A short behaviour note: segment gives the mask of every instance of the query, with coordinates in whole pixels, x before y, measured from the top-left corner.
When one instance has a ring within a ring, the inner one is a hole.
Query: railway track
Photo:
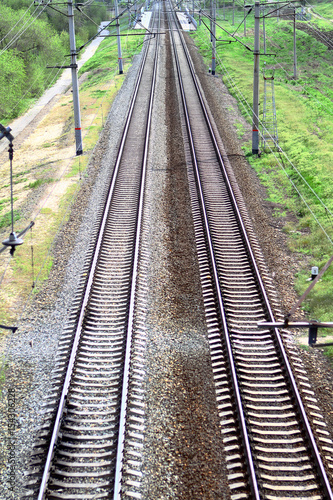
[[[330,487],[284,347],[280,331],[258,329],[258,321],[273,321],[274,294],[239,191],[223,152],[223,145],[202,93],[184,40],[169,6],[168,19],[177,80],[176,86],[181,102],[190,191],[207,325],[220,421],[229,473],[228,479],[232,500],[245,499],[285,500],[291,498],[316,500],[333,498]],[[51,392],[45,406],[46,420],[34,449],[26,497],[44,499],[141,498],[141,465],[145,423],[142,345],[145,340],[132,338],[137,307],[135,303],[139,261],[143,253],[140,241],[150,123],[158,56],[159,36],[145,43],[139,74],[115,165],[86,267],[73,309],[72,321],[63,335]],[[161,12],[156,5],[153,26],[159,32]]]
[[[264,499],[272,500],[293,498],[317,500],[333,498],[329,483],[284,347],[279,330],[258,329],[258,323],[262,321],[275,321],[271,304],[274,299],[266,290],[270,285],[245,209],[231,172],[222,156],[223,146],[206,104],[187,48],[174,16],[169,13],[174,58],[183,108],[183,127],[187,142],[188,168],[200,268],[212,356],[218,406],[228,463],[231,499]]]
[[[73,324],[68,327],[67,335],[63,336],[58,367],[54,376],[54,387],[45,406],[49,415],[35,448],[29,476],[27,497],[31,498],[66,499],[118,498],[121,487],[134,497],[140,475],[140,449],[143,440],[142,397],[140,369],[132,334],[140,245],[148,147],[158,54],[159,35],[153,39],[147,40],[144,46],[141,65],[109,188],[96,233],[96,240],[87,263],[87,277],[82,284],[82,291],[78,293],[79,310],[74,312]],[[151,27],[158,32],[160,21],[159,10],[155,8]],[[124,450],[125,440],[127,444],[127,476],[123,482]]]

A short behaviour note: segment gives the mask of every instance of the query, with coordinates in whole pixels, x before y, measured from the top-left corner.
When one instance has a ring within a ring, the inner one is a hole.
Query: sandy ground
[[[51,101],[63,94],[71,87],[72,81],[71,69],[65,69],[63,72],[59,71],[60,76],[52,87],[47,90],[36,103],[23,115],[14,120],[10,125],[12,133],[16,139],[20,140],[20,134],[25,131],[36,117],[38,122],[38,116]],[[78,62],[78,70],[82,67],[85,62],[92,57],[103,39],[103,36],[109,32],[105,30],[100,33],[100,35],[91,42],[82,53]],[[6,142],[4,139],[0,144],[0,152],[6,150],[7,146]],[[108,22],[102,22],[100,28],[102,28]]]
[[[11,124],[14,137],[13,180],[14,211],[19,214],[19,221],[14,223],[14,230],[17,234],[33,220],[35,224],[32,231],[25,236],[25,240],[30,245],[24,245],[18,249],[5,274],[3,274],[10,260],[8,250],[0,254],[0,324],[9,324],[17,318],[17,313],[29,294],[35,278],[41,269],[49,246],[66,209],[64,199],[68,203],[84,177],[84,172],[99,134],[110,105],[111,96],[117,91],[118,79],[113,77],[99,89],[109,94],[101,105],[89,90],[80,91],[82,128],[83,132],[84,154],[79,157],[75,157],[75,143],[70,70],[66,70],[55,86],[47,91],[31,110]],[[0,217],[10,216],[10,164],[8,156],[8,141],[4,138],[0,144],[3,151],[0,150]],[[80,67],[94,54],[103,38],[99,37],[88,46],[80,61]],[[0,227],[0,242],[8,237],[9,229]],[[80,83],[85,82],[85,73],[80,79]]]

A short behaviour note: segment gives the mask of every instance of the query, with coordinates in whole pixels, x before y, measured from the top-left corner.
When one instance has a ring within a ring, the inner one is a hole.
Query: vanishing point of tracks
[[[231,499],[333,499],[328,480],[278,330],[258,329],[258,321],[274,321],[264,267],[243,203],[226,159],[222,157],[223,146],[200,89],[186,45],[170,7],[168,17],[175,71],[179,80],[175,83],[181,103],[190,190],[207,325],[220,421],[229,473],[230,495]],[[158,57],[159,36],[145,43],[141,67],[113,173],[86,271],[76,299],[80,305],[63,337],[57,370],[54,375],[54,388],[47,403],[45,424],[35,448],[28,488],[27,497],[55,499],[141,498],[141,452],[144,442],[144,384],[137,355],[133,357],[132,332],[135,309],[135,297],[140,251],[140,240],[150,122]],[[160,29],[160,10],[155,6],[153,24],[154,32]]]

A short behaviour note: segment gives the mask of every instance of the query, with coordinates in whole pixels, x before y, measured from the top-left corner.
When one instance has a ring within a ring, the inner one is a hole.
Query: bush
[[[21,96],[24,87],[25,73],[25,66],[23,60],[15,51],[3,53],[0,58],[0,117],[10,115],[13,106],[17,103]]]
[[[26,11],[20,10],[16,11],[4,5],[0,5],[0,49],[5,50],[0,55],[0,120],[9,119],[18,115],[25,104],[29,103],[30,99],[39,97],[45,89],[49,70],[45,67],[49,65],[57,65],[62,63],[66,50],[64,43],[64,36],[59,34],[45,21],[33,18]]]
[[[51,9],[45,9],[40,16],[36,17],[42,10],[34,5],[28,10],[31,0],[2,0],[0,5],[0,121],[8,121],[17,116],[28,107],[32,99],[38,98],[46,88],[56,71],[47,68],[47,66],[60,66],[65,62],[64,57],[69,52],[68,19],[63,15]],[[75,11],[75,21],[78,47],[83,44],[97,32],[97,26],[78,11]],[[98,24],[107,18],[105,4],[95,4],[85,8],[85,13]],[[67,7],[63,7],[63,11],[67,12]]]

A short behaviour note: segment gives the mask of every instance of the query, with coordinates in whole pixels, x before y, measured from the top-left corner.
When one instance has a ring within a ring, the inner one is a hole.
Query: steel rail
[[[264,303],[270,322],[275,322],[274,316],[266,290],[262,279],[240,211],[236,199],[217,141],[200,89],[191,58],[184,40],[182,34],[180,34],[181,41],[185,52],[201,104],[214,146],[232,201],[241,230],[251,262]],[[274,328],[274,332],[284,364],[286,369],[293,394],[297,402],[298,410],[304,427],[310,442],[312,455],[315,460],[324,491],[328,500],[333,500],[333,493],[314,437],[293,373],[280,333],[277,328]]]
[[[79,316],[65,378],[59,401],[48,451],[37,500],[44,500],[50,472],[51,465],[63,415],[78,348],[80,338],[86,309],[91,291],[94,276],[102,243],[104,231],[113,195],[120,164],[136,100],[148,52],[148,44],[144,51],[129,109],[121,139],[116,161],[106,201],[95,247],[93,257]]]
[[[275,321],[266,290],[262,280],[242,217],[226,169],[208,114],[200,89],[191,59],[185,42],[181,33],[179,34],[182,44],[189,66],[205,118],[214,146],[227,186],[236,214],[250,259],[263,300],[266,310],[271,322]],[[275,328],[274,333],[289,380],[292,392],[297,402],[297,408],[309,440],[311,453],[316,462],[318,475],[325,493],[327,499],[333,500],[333,494],[325,471],[315,439],[303,405],[291,367],[279,331]],[[196,178],[198,185],[200,185],[200,199],[202,205],[203,198],[196,159],[193,150],[193,139],[191,137],[191,152],[195,164]],[[204,216],[207,240],[210,248],[212,248],[210,239],[209,228],[206,227],[206,216]],[[220,298],[219,282],[215,273],[214,267],[214,280],[217,285],[219,303],[223,304]],[[229,341],[228,329],[225,330],[228,352],[231,352],[230,339]],[[240,416],[243,438],[246,425],[244,420],[245,428],[243,425],[242,417],[243,411]],[[250,471],[250,477],[253,478],[252,471],[253,461],[249,463]],[[182,88],[182,99],[186,106],[186,97]],[[221,313],[224,328],[225,315]],[[186,113],[187,128],[189,118]],[[239,391],[235,392],[238,401]],[[246,439],[245,445],[247,450],[248,443]],[[216,265],[215,258],[212,262]],[[232,375],[234,375],[232,367]]]
[[[253,500],[260,500],[259,489],[256,476],[249,438],[241,398],[231,344],[228,332],[228,327],[224,307],[222,295],[219,283],[219,279],[217,267],[209,225],[208,218],[205,208],[204,196],[200,178],[199,168],[194,143],[184,88],[182,80],[180,66],[173,33],[170,30],[172,41],[176,64],[186,123],[188,132],[191,151],[197,184],[205,230],[206,240],[208,244],[211,263],[214,279],[215,289],[217,296],[218,302],[227,349],[231,374],[235,395],[236,404],[246,452],[247,462],[249,473],[251,479],[250,484],[253,496]]]
[[[144,195],[147,167],[147,163],[151,123],[153,104],[155,89],[157,72],[159,35],[157,35],[154,62],[154,68],[152,78],[152,84],[150,93],[149,106],[146,125],[146,129],[145,142],[143,154],[140,193],[138,201],[138,210],[137,221],[136,238],[133,259],[133,266],[131,288],[126,339],[126,348],[123,381],[123,386],[121,398],[121,405],[119,423],[117,451],[114,485],[114,491],[113,500],[120,500],[121,496],[121,485],[125,435],[126,417],[130,369],[130,360],[133,328],[135,300],[135,290],[136,290],[139,261],[140,240],[143,214]],[[160,25],[160,8],[159,12],[158,29]]]

